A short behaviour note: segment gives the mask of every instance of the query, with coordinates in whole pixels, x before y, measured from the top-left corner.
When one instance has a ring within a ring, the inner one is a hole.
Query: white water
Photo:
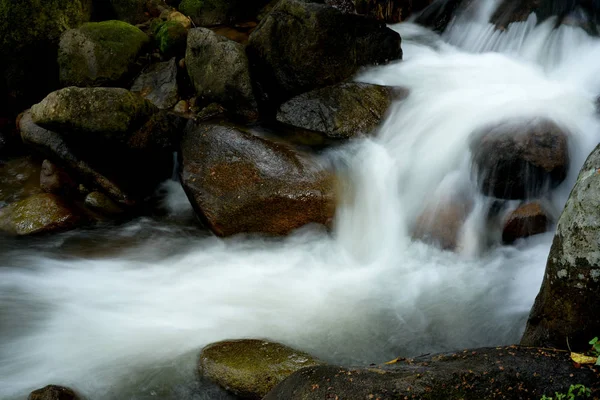
[[[490,201],[477,194],[470,171],[468,147],[471,133],[482,125],[510,118],[535,116],[551,118],[570,132],[571,167],[568,179],[545,200],[558,214],[583,160],[600,139],[600,127],[595,115],[594,98],[600,91],[600,42],[569,26],[552,32],[550,25],[518,24],[499,36],[485,22],[491,10],[483,10],[476,21],[451,26],[441,39],[430,32],[411,24],[395,26],[402,33],[405,62],[363,72],[358,80],[407,87],[412,91],[408,99],[395,105],[376,139],[353,144],[329,154],[347,178],[348,189],[338,213],[334,235],[310,226],[283,241],[242,238],[220,240],[202,235],[188,225],[189,207],[176,183],[169,183],[172,216],[159,222],[142,219],[119,228],[65,234],[44,242],[9,242],[0,256],[0,399],[23,399],[30,390],[52,383],[72,386],[92,399],[222,398],[222,394],[196,383],[194,364],[198,349],[211,342],[227,338],[260,337],[279,341],[313,353],[331,362],[368,364],[406,355],[517,342],[540,284],[552,234],[534,236],[512,247],[488,246],[490,232],[483,219]],[[418,213],[428,204],[457,193],[472,199],[475,205],[460,237],[458,253],[444,251],[411,239],[410,230]]]

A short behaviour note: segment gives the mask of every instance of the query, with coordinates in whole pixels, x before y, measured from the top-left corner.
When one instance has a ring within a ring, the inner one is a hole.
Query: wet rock
[[[203,222],[218,236],[230,236],[238,233],[249,232],[283,235],[308,223],[330,224],[335,209],[334,176],[329,172],[325,171],[288,148],[230,127],[204,124],[197,126],[189,124],[181,146],[181,181],[190,201]]]
[[[0,208],[9,203],[13,203],[33,195],[41,192],[40,185],[40,161],[36,160],[30,156],[26,156],[8,160],[0,164]]]
[[[510,23],[526,21],[531,14],[535,14],[538,22],[542,22],[551,17],[556,17],[555,23],[557,26],[562,23],[566,23],[580,27],[592,34],[598,35],[597,27],[595,25],[598,21],[600,7],[596,2],[576,1],[548,0],[503,0],[498,5],[490,20],[493,24],[502,29],[507,28]]]
[[[108,216],[116,216],[124,213],[124,210],[107,196],[100,192],[94,191],[87,195],[84,201],[84,205],[89,209],[100,214]]]
[[[243,46],[204,28],[199,28],[190,30],[186,53],[186,65],[189,76],[198,96],[202,98],[207,102],[217,102],[223,105],[235,116],[251,121],[258,118],[257,104],[253,92],[250,76],[247,57]]]
[[[76,29],[68,30],[61,35],[58,57],[60,73],[60,80],[63,86],[118,86],[126,84],[139,70],[136,60],[149,40],[148,36],[139,29],[125,22],[119,21],[105,21],[101,22],[87,23]]]
[[[200,110],[196,116],[196,120],[200,121],[204,121],[212,119],[224,115],[226,111],[222,106],[217,103],[212,103]]]
[[[544,395],[552,395],[556,392],[567,392],[570,385],[576,382],[596,390],[600,387],[596,372],[587,368],[575,368],[567,353],[541,349],[511,346],[505,347],[474,349],[452,354],[441,354],[408,360],[399,358],[393,365],[355,369],[329,365],[305,368],[293,374],[268,393],[263,400],[340,399],[375,399],[386,400],[410,398],[423,399],[471,400],[492,399],[539,399]]]
[[[474,2],[471,0],[438,0],[433,2],[428,6],[415,18],[415,22],[419,24],[427,27],[439,33],[443,32],[454,18],[459,15],[470,6]]]
[[[75,191],[78,185],[76,183],[72,178],[64,169],[47,159],[43,161],[40,176],[40,186],[43,191],[47,193],[52,193],[67,196]]]
[[[429,0],[418,0],[414,1],[408,0],[355,0],[356,10],[359,14],[366,14],[388,23],[398,23],[407,20],[413,13],[421,10],[428,6],[433,1]]]
[[[261,8],[265,6],[270,0],[182,0],[179,6],[179,11],[185,15],[191,18],[196,26],[211,26],[223,24],[231,24],[255,19]]]
[[[481,190],[484,194],[503,199],[525,199],[537,196],[558,185],[565,179],[569,162],[567,133],[561,128],[549,120],[538,119],[529,121],[512,121],[485,128],[475,134],[471,147],[473,158],[473,163],[476,170]]]
[[[363,83],[343,83],[337,85],[315,90],[292,98],[281,106],[277,114],[277,120],[282,123],[299,128],[321,133],[330,139],[347,139],[362,134],[372,133],[381,123],[394,97],[394,88]]]
[[[9,205],[0,210],[0,230],[21,236],[37,234],[58,232],[70,230],[77,227],[81,224],[82,220],[78,212],[68,205],[59,197],[55,195],[46,193],[41,193]]]
[[[511,244],[518,239],[523,238],[542,233],[547,232],[551,221],[539,202],[533,202],[522,205],[512,212],[505,221],[502,236],[502,241],[507,244]]]
[[[565,349],[569,345],[575,351],[589,348],[588,341],[597,336],[600,331],[600,315],[597,308],[600,303],[600,253],[597,246],[600,241],[600,194],[598,190],[600,185],[600,145],[591,153],[581,170],[578,178],[558,222],[554,238],[548,259],[541,289],[532,308],[521,344],[543,346],[550,345]]]
[[[176,56],[184,54],[189,30],[186,26],[179,21],[172,20],[168,20],[158,24],[153,28],[155,40],[158,48],[163,55],[168,56]]]
[[[263,20],[250,37],[248,51],[253,77],[256,81],[261,101],[274,110],[282,102],[296,95],[315,89],[338,83],[352,76],[363,66],[386,63],[401,58],[400,36],[395,32],[387,28],[383,22],[357,15],[344,13],[328,5],[296,0],[281,0]]]
[[[28,400],[80,400],[80,397],[71,389],[65,387],[54,385],[49,385],[43,388],[34,391],[28,396]]]
[[[177,80],[177,66],[175,57],[168,61],[154,64],[149,67],[138,76],[131,87],[131,91],[139,94],[151,102],[160,109],[169,109],[173,107],[179,99]]]
[[[200,354],[199,363],[199,369],[200,375],[216,383],[241,398],[248,399],[262,399],[273,387],[293,373],[305,367],[322,364],[317,360],[308,354],[277,343],[260,340],[235,340],[215,343],[205,347]]]
[[[347,13],[356,13],[356,8],[354,2],[351,0],[325,0],[325,4],[326,4],[339,10],[342,12]]]

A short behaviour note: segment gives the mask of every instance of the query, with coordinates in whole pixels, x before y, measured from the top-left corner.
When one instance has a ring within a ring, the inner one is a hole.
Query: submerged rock
[[[71,207],[66,204],[60,197],[52,194],[42,193],[9,205],[4,208],[0,209],[0,229],[13,234],[21,236],[37,234],[58,232],[70,230],[79,226],[82,221],[80,214]]]
[[[550,219],[539,202],[533,202],[522,205],[512,212],[505,221],[502,236],[502,241],[507,244],[511,244],[518,239],[523,238],[542,233],[547,232],[550,223]]]
[[[468,350],[452,354],[441,354],[408,360],[400,358],[391,365],[354,369],[328,365],[305,368],[295,373],[278,385],[265,396],[263,400],[348,399],[378,399],[382,400],[411,399],[480,400],[485,399],[539,399],[544,395],[552,395],[556,392],[567,392],[571,384],[578,383],[594,390],[600,389],[596,371],[586,368],[575,368],[567,353],[544,349],[509,346]]]
[[[58,57],[60,72],[60,80],[63,86],[118,86],[126,84],[139,70],[139,66],[135,64],[136,60],[144,47],[149,41],[149,37],[139,29],[125,22],[119,21],[105,21],[84,24],[79,28],[66,31],[61,35]]]
[[[243,45],[237,43],[204,28],[198,28],[190,30],[186,53],[186,65],[189,76],[198,96],[206,102],[216,102],[223,105],[234,115],[250,121],[258,119],[258,113],[256,101],[253,92],[246,53]]]
[[[201,376],[214,382],[243,399],[261,399],[276,385],[293,373],[303,368],[322,364],[320,362],[308,354],[277,343],[260,340],[246,340],[223,341],[206,346],[200,355],[198,368]]]
[[[151,102],[160,109],[169,109],[175,106],[179,99],[177,80],[177,68],[176,59],[172,58],[171,60],[151,65],[138,76],[131,87],[131,92],[139,94]]]
[[[181,182],[194,208],[205,224],[218,236],[230,236],[238,233],[249,232],[284,235],[306,224],[313,223],[329,225],[333,217],[335,206],[334,177],[331,172],[325,171],[316,164],[302,158],[289,148],[235,129],[231,127],[205,124],[197,126],[189,124],[181,146]]]
[[[597,309],[600,302],[600,253],[597,248],[600,241],[600,145],[590,155],[581,170],[578,178],[558,222],[554,238],[548,259],[541,289],[533,306],[521,344],[525,345],[542,346],[549,345],[564,349],[570,346],[575,351],[589,348],[588,341],[600,334],[600,314]]]
[[[49,385],[43,388],[34,391],[28,396],[28,400],[80,400],[80,398],[72,389],[60,386],[54,385]]]
[[[363,83],[344,83],[316,90],[292,98],[281,106],[277,114],[277,120],[282,123],[299,128],[321,133],[328,138],[337,139],[348,139],[360,134],[368,134],[373,132],[381,123],[394,97],[399,97],[400,93],[396,93],[394,88]]]
[[[345,14],[334,8],[320,3],[297,0],[281,0],[263,20],[250,36],[248,51],[253,76],[261,93],[261,100],[275,108],[282,102],[296,95],[315,89],[338,83],[353,76],[363,66],[385,63],[402,58],[399,34],[386,27],[384,23],[366,17],[353,14]]]
[[[525,199],[538,196],[558,185],[565,179],[569,164],[568,143],[568,134],[561,128],[551,121],[538,119],[530,121],[511,121],[484,128],[479,132],[475,133],[471,148],[474,166],[477,172],[479,183],[483,194],[505,199]]]

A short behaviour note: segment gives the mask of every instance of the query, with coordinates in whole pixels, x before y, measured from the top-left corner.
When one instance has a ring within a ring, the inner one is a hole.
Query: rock
[[[473,164],[476,169],[481,190],[484,194],[503,199],[524,199],[538,196],[551,188],[556,187],[565,179],[569,162],[567,133],[554,123],[548,120],[537,119],[529,121],[511,121],[484,128],[475,134],[471,147],[473,158]]]
[[[124,210],[120,207],[107,196],[100,192],[94,191],[87,195],[84,201],[84,205],[91,210],[107,216],[114,216],[119,215],[124,213]]]
[[[386,400],[410,398],[419,399],[471,400],[492,399],[539,399],[546,395],[554,396],[555,392],[567,392],[571,384],[578,383],[598,391],[599,383],[596,372],[588,368],[575,368],[567,353],[543,349],[510,346],[504,347],[474,349],[452,354],[441,354],[408,360],[399,358],[391,365],[354,369],[328,365],[305,368],[293,374],[268,393],[263,400],[340,399],[375,399]]]
[[[402,58],[399,34],[387,28],[383,22],[352,14],[345,14],[334,8],[326,5],[299,0],[281,0],[277,5],[261,22],[251,35],[247,51],[250,60],[252,76],[256,81],[261,101],[273,109],[286,100],[294,96],[315,89],[338,83],[351,77],[363,66],[385,63]]]
[[[204,121],[223,116],[226,110],[220,105],[216,103],[212,103],[200,110],[196,116],[196,121]]]
[[[53,385],[49,385],[45,387],[34,391],[29,395],[28,400],[79,400],[80,398],[73,390],[65,387]]]
[[[208,29],[202,28],[198,28],[190,30],[186,53],[186,65],[189,76],[198,96],[202,97],[207,102],[217,102],[226,107],[232,114],[245,120],[252,121],[258,119],[257,106],[252,87],[247,59],[244,47],[240,44],[218,35]]]
[[[40,176],[40,187],[44,192],[68,196],[71,193],[75,192],[78,185],[77,184],[64,169],[51,162],[51,161],[47,159],[43,161]]]
[[[118,86],[126,84],[140,70],[135,62],[149,40],[148,36],[136,27],[121,21],[104,21],[84,24],[81,27],[64,32],[61,37],[58,55],[58,60],[60,71],[60,80],[63,86]]]
[[[179,11],[185,15],[190,17],[196,26],[210,26],[224,24],[231,24],[255,19],[259,12],[270,0],[182,0],[179,6]]]
[[[9,203],[13,203],[33,195],[41,192],[40,185],[40,162],[34,159],[30,156],[26,156],[8,160],[4,163],[0,163],[0,208]]]
[[[502,241],[507,244],[511,244],[518,239],[523,238],[542,233],[547,232],[550,223],[550,219],[541,206],[540,202],[533,202],[522,205],[512,212],[505,221],[502,236]]]
[[[188,31],[191,27],[191,21],[188,17],[177,11],[169,10],[168,10],[165,15],[166,20],[169,21],[174,21],[179,23]]]
[[[156,106],[161,109],[169,109],[173,107],[179,99],[177,80],[177,68],[176,59],[172,58],[171,60],[164,62],[153,64],[140,74],[131,87],[131,92],[138,93]]]
[[[473,3],[473,0],[437,0],[439,1],[434,1],[428,6],[415,18],[414,22],[432,29],[433,30],[440,33],[444,31],[452,20],[459,15]]]
[[[317,360],[308,354],[277,343],[260,340],[235,340],[215,343],[205,347],[200,354],[199,363],[199,369],[200,375],[216,383],[241,398],[248,399],[262,399],[273,387],[293,373],[303,368],[322,364]]]
[[[277,114],[277,121],[299,128],[322,133],[326,137],[334,139],[347,139],[362,134],[372,133],[381,123],[394,97],[393,88],[363,83],[343,83],[337,85],[315,90],[295,97],[281,105]]]
[[[308,223],[329,224],[333,218],[335,205],[334,186],[334,176],[307,161],[288,148],[230,127],[215,125],[199,125],[189,124],[181,146],[180,176],[182,184],[194,208],[205,224],[218,236],[227,236],[247,232],[283,235]]]
[[[77,227],[81,224],[82,220],[79,214],[70,207],[59,197],[52,194],[42,193],[27,198],[16,203],[12,203],[4,208],[0,209],[0,230],[21,236],[65,231],[73,229]]]
[[[76,27],[90,19],[92,0],[45,0],[42,5],[39,0],[0,0],[0,70],[0,98],[4,95],[4,90],[12,95],[8,103],[15,115],[33,102],[37,101],[47,93],[58,87],[58,67],[56,63],[57,49],[60,36],[65,30]]]
[[[95,135],[113,139],[123,142],[128,139],[127,133],[133,133],[154,114],[158,111],[154,105],[140,96],[120,88],[85,88],[69,87],[51,93],[39,103],[33,106],[31,110],[31,117],[34,123],[44,128],[52,130],[80,135]]]
[[[532,308],[524,335],[521,343],[525,345],[550,345],[565,349],[569,346],[575,351],[589,348],[588,341],[600,334],[600,314],[597,309],[600,302],[600,253],[597,246],[600,241],[600,195],[597,190],[600,185],[600,145],[590,155],[581,169],[580,174],[560,217],[548,259],[541,289]]]
[[[109,0],[113,12],[114,12],[116,19],[135,25],[136,24],[140,24],[145,22],[149,19],[149,15],[147,13],[147,0]]]
[[[181,100],[175,105],[173,111],[180,114],[187,114],[189,111],[189,104],[187,101],[183,100]]]
[[[356,10],[359,14],[369,15],[388,23],[398,23],[407,20],[413,13],[421,10],[428,6],[431,2],[431,0],[418,0],[414,1],[408,0],[355,0]]]
[[[172,56],[184,54],[185,52],[189,28],[186,28],[180,21],[169,20],[157,24],[154,28],[154,38],[161,53],[166,56]]]
[[[324,3],[330,6],[339,10],[344,13],[356,13],[356,8],[354,2],[351,0],[325,0]]]

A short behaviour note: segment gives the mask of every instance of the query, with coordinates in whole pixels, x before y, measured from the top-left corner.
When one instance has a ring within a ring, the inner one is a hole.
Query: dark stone
[[[541,289],[532,308],[524,335],[521,343],[525,345],[544,346],[548,345],[565,349],[569,346],[574,351],[589,349],[588,341],[600,334],[600,314],[597,309],[600,302],[600,253],[597,248],[600,241],[600,145],[590,155],[581,170],[578,178],[558,222],[556,231],[548,259]]]
[[[255,20],[259,12],[270,0],[182,0],[179,5],[179,11],[191,18],[196,26],[211,26],[223,24],[234,24],[251,20]]]
[[[522,205],[510,214],[504,224],[502,236],[502,241],[507,244],[511,244],[518,239],[525,238],[530,236],[547,232],[551,221],[539,202],[533,202]]]
[[[428,6],[433,1],[429,0],[355,0],[356,10],[359,14],[366,14],[388,23],[398,23],[407,20],[413,13],[421,10]]]
[[[120,207],[107,196],[100,192],[95,191],[88,194],[84,200],[84,204],[88,209],[106,216],[117,216],[123,214],[124,210]]]
[[[376,130],[383,120],[394,97],[402,97],[393,88],[363,83],[343,83],[337,85],[315,90],[292,98],[281,106],[277,114],[277,121],[299,128],[321,133],[328,138],[337,139],[347,139],[362,134],[369,134]],[[402,91],[405,96],[406,91],[398,90],[398,92]]]
[[[177,66],[175,58],[170,59],[172,60],[151,65],[138,76],[131,87],[131,91],[139,94],[161,109],[169,109],[175,106],[179,99],[177,80]]]
[[[58,194],[67,196],[75,191],[78,185],[76,183],[64,169],[47,159],[43,161],[40,176],[40,187],[44,192]]]
[[[474,166],[477,172],[479,184],[483,193],[497,198],[510,199],[524,199],[536,197],[559,184],[565,179],[569,162],[567,135],[564,130],[549,120],[536,119],[529,121],[511,121],[484,128],[474,134],[474,139],[471,145]]]
[[[308,223],[330,224],[334,213],[335,203],[333,174],[306,160],[287,147],[277,144],[230,127],[204,124],[197,126],[190,122],[181,145],[180,175],[182,184],[195,210],[205,224],[218,236],[230,236],[238,233],[249,232],[283,235]]]
[[[251,35],[247,50],[251,66],[252,75],[256,82],[260,100],[266,108],[275,111],[277,106],[293,96],[315,89],[338,83],[351,77],[363,66],[381,64],[402,58],[399,34],[386,27],[384,23],[366,17],[353,14],[345,14],[334,8],[326,5],[298,0],[281,0],[261,22]]]
[[[435,31],[440,33],[444,31],[452,20],[470,6],[473,1],[471,0],[438,0],[433,2],[428,6],[415,18],[415,22],[426,27],[430,28]]]
[[[34,391],[29,395],[28,400],[80,400],[80,397],[71,389],[65,387],[54,385],[49,385],[45,387]]]
[[[419,357],[415,359],[399,359],[392,365],[354,369],[336,366],[319,366],[306,368],[295,373],[274,388],[263,400],[348,399],[378,399],[382,400],[411,399],[481,400],[486,399],[539,399],[544,395],[554,396],[555,392],[567,392],[571,384],[581,384],[595,391],[600,390],[600,381],[592,368],[575,368],[567,353],[544,349],[510,346],[504,347],[473,349],[455,353]]]

